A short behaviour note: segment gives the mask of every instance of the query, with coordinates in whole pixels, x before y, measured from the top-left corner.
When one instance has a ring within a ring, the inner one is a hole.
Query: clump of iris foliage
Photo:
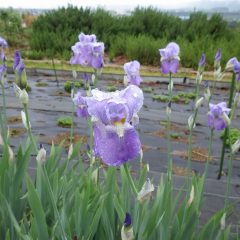
[[[230,128],[229,130],[229,134],[227,139],[226,142],[226,143],[228,147],[232,145],[239,139],[240,139],[240,133],[239,129],[235,128]],[[225,137],[224,136],[224,132],[221,132],[221,138]]]
[[[179,92],[179,93],[173,96],[172,98],[172,102],[177,103],[190,103],[188,102],[192,99],[195,99],[196,98],[196,94],[192,92],[187,93]],[[169,96],[165,95],[158,95],[156,94],[152,96],[152,99],[158,101],[164,102],[168,102],[169,100]],[[144,92],[144,89],[143,90]]]
[[[69,116],[65,117],[62,117],[58,118],[57,122],[58,126],[67,127],[71,127],[71,126],[73,123],[73,121],[71,117]]]
[[[81,81],[76,82],[70,81],[66,81],[64,84],[64,90],[69,93],[71,93],[71,89],[74,87],[75,88],[80,88],[84,86],[84,83]]]
[[[32,133],[31,120],[28,111],[28,105],[31,98],[26,91],[18,86],[18,77],[14,86],[15,93],[22,106],[21,113],[23,124],[28,133],[28,138],[20,143],[17,149],[12,150],[6,123],[7,112],[5,98],[4,85],[6,74],[6,62],[4,56],[1,67],[1,86],[3,101],[0,118],[1,128],[0,143],[1,147],[0,164],[0,239],[121,239],[125,240],[136,239],[230,239],[231,226],[226,226],[225,219],[229,214],[228,209],[227,194],[225,207],[216,213],[200,226],[200,216],[204,202],[203,193],[206,180],[208,161],[203,175],[190,177],[186,181],[186,187],[175,192],[173,188],[171,142],[168,141],[168,174],[160,174],[159,179],[150,179],[149,166],[145,164],[142,154],[140,139],[136,127],[141,120],[138,116],[144,101],[143,93],[139,86],[142,81],[140,74],[140,65],[137,60],[124,64],[125,75],[124,80],[125,88],[114,92],[103,92],[87,84],[86,92],[81,91],[75,92],[73,87],[71,93],[72,101],[76,105],[77,115],[89,122],[89,146],[87,150],[88,163],[84,161],[79,149],[83,142],[71,143],[66,156],[62,145],[56,146],[52,144],[50,152],[46,151],[43,145],[38,145],[36,138]],[[72,47],[73,53],[71,63],[95,68],[94,72],[103,67],[103,56],[104,46],[102,42],[97,42],[95,35],[87,35],[80,33],[78,42]],[[169,74],[169,100],[166,110],[168,140],[171,138],[170,130],[171,126],[171,108],[173,93],[173,80],[171,76],[177,72],[179,65],[179,46],[175,43],[169,43],[166,48],[160,49],[161,61],[161,71],[165,74]],[[214,130],[228,129],[230,122],[228,115],[231,109],[224,102],[217,104],[211,104],[211,96],[209,89],[206,85],[205,101],[209,104],[208,120],[207,124],[211,130],[210,145]],[[196,100],[194,112],[188,119],[189,133],[189,160],[191,160],[191,136],[199,108],[203,104],[204,98],[199,96],[199,88],[205,63],[205,55],[199,63],[198,74],[196,84]],[[139,161],[139,167],[135,173],[131,172],[128,161]],[[7,44],[5,40],[0,37],[0,45],[3,56]],[[36,168],[29,169],[30,161],[36,161]],[[17,64],[15,58],[16,70],[24,68],[23,63]],[[232,70],[236,71],[231,61]],[[210,159],[211,153],[211,147],[208,154]],[[74,133],[72,125],[71,135]],[[235,145],[235,150],[240,146]]]

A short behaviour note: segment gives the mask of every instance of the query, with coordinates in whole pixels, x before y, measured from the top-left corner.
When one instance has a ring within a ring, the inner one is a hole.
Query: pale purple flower
[[[199,67],[202,68],[205,66],[206,62],[205,54],[203,53],[201,56],[201,57],[198,64]]]
[[[79,36],[79,42],[75,43],[74,47],[73,45],[72,47],[73,55],[69,62],[72,64],[79,64],[83,66],[87,66],[95,68],[95,69],[102,68],[104,63],[103,61],[104,57],[104,43],[96,41],[96,36],[92,34],[93,35],[86,35],[82,32]]]
[[[97,88],[91,91],[93,97],[86,97],[87,109],[94,122],[94,147],[95,155],[101,157],[104,162],[108,165],[117,166],[135,158],[139,153],[141,149],[141,145],[139,137],[131,121],[137,122],[135,120],[139,111],[143,104],[143,94],[141,89],[134,85],[129,85],[125,90],[108,93],[100,91]]]
[[[93,43],[92,46],[92,51],[91,66],[96,69],[101,68],[103,67],[104,61],[103,63],[104,53],[104,44],[101,42],[97,42],[99,43]]]
[[[234,57],[232,58],[227,62],[225,70],[228,71],[232,71],[236,73],[237,74],[238,74],[237,80],[239,81],[240,79],[240,62],[236,59],[238,58]]]
[[[159,49],[159,50],[161,57],[161,69],[162,73],[166,74],[171,73],[176,74],[179,66],[180,57],[179,59],[179,55],[180,49],[177,43],[171,42],[163,49]]]
[[[221,48],[218,48],[217,52],[216,53],[214,61],[215,59],[215,62],[220,62],[222,57],[222,52]]]
[[[80,33],[79,36],[79,41],[83,43],[87,43],[96,42],[96,35],[93,34],[89,35],[85,35],[84,33]]]
[[[238,65],[239,62],[238,61],[236,57],[234,57],[230,59],[227,63],[225,69],[227,71],[235,71],[235,69],[236,67],[234,66]]]
[[[138,135],[135,129],[130,125],[125,124],[124,129],[124,135],[120,138],[115,130],[107,127],[100,123],[96,123],[94,126],[94,147],[95,155],[101,157],[104,163],[111,166],[117,166],[121,165],[130,160],[133,160],[139,153],[141,149],[141,143]]]
[[[77,108],[77,112],[76,112],[78,117],[85,117],[89,116],[86,102],[86,97],[83,97],[80,92],[80,91],[74,96],[73,101]]]
[[[0,36],[0,47],[3,48],[7,48],[8,46],[7,41],[3,38]]]
[[[208,126],[213,128],[216,130],[222,130],[226,128],[227,126],[226,118],[225,116],[229,114],[231,110],[230,108],[227,108],[227,106],[226,102],[222,102],[218,104],[209,104],[210,111],[208,113]]]
[[[124,70],[127,77],[129,83],[132,84],[139,86],[142,81],[142,79],[141,79],[139,71],[140,71],[140,63],[137,61],[135,60],[124,64]]]

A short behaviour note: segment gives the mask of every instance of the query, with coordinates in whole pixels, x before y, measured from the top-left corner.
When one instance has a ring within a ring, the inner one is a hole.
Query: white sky
[[[69,4],[76,6],[81,6],[85,7],[88,6],[93,7],[102,6],[106,6],[107,8],[115,6],[128,6],[133,7],[138,6],[158,6],[162,8],[170,8],[174,9],[187,7],[194,8],[194,2],[209,2],[209,0],[119,0],[64,0],[39,0],[41,1],[35,0],[0,0],[0,7],[26,8],[39,8],[46,9],[57,8],[63,6],[67,6],[69,2]],[[214,2],[219,2],[219,0],[215,0]]]

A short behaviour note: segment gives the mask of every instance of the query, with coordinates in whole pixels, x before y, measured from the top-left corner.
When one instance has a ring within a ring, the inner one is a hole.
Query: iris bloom
[[[205,66],[206,62],[205,54],[203,53],[201,56],[201,57],[198,64],[200,68],[203,68]]]
[[[85,117],[89,116],[88,114],[86,100],[84,99],[86,98],[81,95],[80,91],[74,96],[73,101],[77,108],[77,116],[80,117]]]
[[[20,52],[17,50],[16,49],[14,56],[13,70],[16,71],[18,71],[19,78],[20,77],[25,67],[23,60],[22,60]]]
[[[96,41],[96,37],[94,34],[90,35],[86,35],[82,32],[79,36],[79,42],[78,42],[74,44],[76,45],[72,46],[73,56],[70,60],[71,65],[72,64],[79,64],[83,66],[88,66],[92,67],[96,69],[103,67],[104,49],[104,43]]]
[[[210,110],[208,114],[208,125],[216,130],[222,130],[226,128],[228,126],[229,122],[228,114],[230,113],[231,109],[229,108],[227,108],[227,106],[226,102],[222,102],[218,104],[211,104],[210,102],[209,106]]]
[[[141,84],[139,83],[143,81],[142,80],[139,73],[140,67],[140,63],[137,61],[135,60],[124,64],[124,70],[127,77],[128,82],[131,84],[137,85],[137,86]]]
[[[179,63],[180,59],[178,55],[179,55],[180,49],[177,43],[171,42],[163,49],[159,49],[159,50],[161,57],[161,69],[162,73],[166,74],[171,73],[176,74],[179,66]]]
[[[26,74],[25,67],[23,60],[22,60],[20,52],[17,50],[16,49],[14,56],[14,58],[13,69],[16,74],[16,81],[19,86],[21,89],[26,88],[27,84],[27,78]]]
[[[7,48],[8,46],[7,41],[3,38],[0,36],[0,47],[3,48]]]
[[[232,71],[236,73],[237,74],[238,74],[237,80],[240,80],[240,62],[236,59],[238,58],[234,57],[232,58],[227,62],[225,70],[228,71]]]
[[[108,93],[109,92],[103,92],[97,89],[91,90],[92,96],[83,98],[80,95],[75,97],[75,104],[84,102],[88,113],[91,117],[94,123],[94,147],[95,155],[101,157],[106,165],[117,166],[135,158],[141,150],[141,145],[138,134],[133,126],[138,123],[138,118],[137,114],[143,104],[143,94],[141,89],[134,85],[129,85],[125,90]]]
[[[222,57],[222,52],[221,48],[219,48],[216,53],[214,61],[216,62],[220,62]]]

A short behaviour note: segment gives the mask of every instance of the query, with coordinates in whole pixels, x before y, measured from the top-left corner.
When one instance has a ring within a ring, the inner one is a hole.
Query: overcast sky
[[[69,4],[76,6],[82,6],[87,7],[85,6],[95,7],[100,6],[110,8],[121,5],[122,6],[127,6],[131,7],[140,6],[148,6],[150,5],[163,8],[170,9],[175,9],[188,7],[189,8],[193,8],[195,2],[201,2],[206,3],[210,0],[122,0],[118,1],[114,0],[61,0],[39,0],[41,1],[35,0],[0,0],[0,7],[29,8],[41,8],[46,9],[57,8],[63,6],[67,6],[69,2]],[[222,0],[214,0],[215,3],[222,2]],[[240,0],[236,0],[237,2]]]

